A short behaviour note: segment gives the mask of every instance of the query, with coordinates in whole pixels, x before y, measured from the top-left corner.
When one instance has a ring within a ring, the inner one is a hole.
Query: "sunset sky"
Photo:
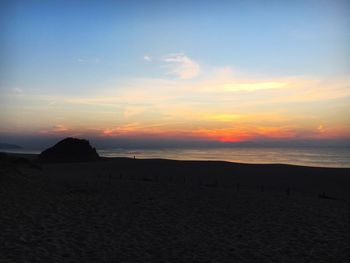
[[[0,136],[69,136],[104,138],[199,140],[227,142],[274,140],[303,140],[350,139],[350,1],[321,1],[107,1],[5,1],[0,2],[0,58]]]

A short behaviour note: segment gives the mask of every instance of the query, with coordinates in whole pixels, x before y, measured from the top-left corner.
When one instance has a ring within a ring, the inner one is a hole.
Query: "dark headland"
[[[80,144],[78,152],[87,156],[82,159],[70,148],[73,143],[70,139],[69,147],[46,151],[38,156],[30,155],[26,162],[17,160],[27,155],[0,154],[0,207],[1,211],[0,222],[0,262],[349,262],[350,256],[350,169],[318,168],[276,164],[266,165],[243,164],[212,161],[180,161],[157,159],[100,158],[88,142]],[[60,153],[73,152],[65,160]]]
[[[88,141],[84,139],[80,139],[68,137],[62,140],[53,146],[43,151],[38,157],[38,162],[51,163],[76,162],[85,162],[98,161],[100,158],[96,151],[96,149],[92,147]]]

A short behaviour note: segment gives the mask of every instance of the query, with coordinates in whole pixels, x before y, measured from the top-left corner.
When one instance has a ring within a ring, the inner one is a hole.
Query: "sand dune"
[[[0,220],[0,262],[349,262],[350,258],[350,176],[349,169],[330,169],[277,165],[248,165],[219,162],[174,161],[164,160],[137,160],[122,158],[111,158],[100,162],[90,163],[44,164],[41,170],[23,165],[1,165]],[[332,199],[318,197],[323,192]]]

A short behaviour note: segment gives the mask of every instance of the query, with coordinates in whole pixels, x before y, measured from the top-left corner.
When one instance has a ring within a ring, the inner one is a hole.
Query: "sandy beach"
[[[350,262],[350,169],[315,168],[285,165],[253,165],[222,162],[151,160],[120,158],[105,158],[100,162],[48,164],[34,165],[29,161],[12,161],[20,156],[15,156],[1,159],[0,182],[0,262],[345,262]],[[34,159],[33,155],[23,157]]]

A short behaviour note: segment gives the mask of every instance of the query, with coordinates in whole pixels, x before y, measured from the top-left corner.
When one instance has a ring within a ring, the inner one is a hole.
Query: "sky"
[[[350,141],[350,2],[337,0],[297,1],[123,1],[30,1],[5,0],[0,2],[0,137],[2,141],[17,137],[37,138],[74,136],[109,141],[117,140],[190,142],[197,141],[227,143],[251,141],[288,141],[327,140]]]

